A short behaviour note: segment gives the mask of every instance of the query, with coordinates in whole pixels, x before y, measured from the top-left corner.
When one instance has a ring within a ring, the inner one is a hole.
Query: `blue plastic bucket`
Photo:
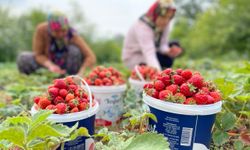
[[[80,79],[82,82],[81,82],[81,85],[83,88],[82,81],[84,83],[86,85],[84,86],[87,90],[89,95],[90,103],[90,108],[87,110],[79,112],[66,114],[61,115],[59,114],[53,114],[48,117],[48,119],[57,123],[61,123],[69,127],[71,127],[75,125],[78,121],[78,127],[83,127],[87,128],[90,135],[92,135],[94,134],[95,124],[95,117],[99,109],[99,105],[97,101],[93,107],[92,106],[92,102],[93,102],[92,98],[92,94],[89,87],[85,81],[79,77],[77,76],[72,76],[72,77]],[[66,142],[65,142],[64,146],[64,150],[94,150],[94,142],[93,138],[86,137],[82,136],[83,137],[79,137],[74,140]],[[38,112],[35,107],[34,105],[31,110],[31,114],[33,115]],[[61,147],[60,147],[56,150],[61,150]]]
[[[154,114],[157,118],[157,123],[151,120],[149,122],[149,128],[154,129],[159,133],[163,134],[169,141],[171,150],[208,150],[210,146],[212,128],[215,120],[216,114],[221,111],[222,102],[221,101],[214,104],[206,105],[185,105],[162,101],[143,94],[143,101],[150,107],[150,112]]]

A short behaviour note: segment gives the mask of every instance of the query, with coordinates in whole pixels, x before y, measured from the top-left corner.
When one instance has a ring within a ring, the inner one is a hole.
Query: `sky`
[[[148,10],[155,0],[0,0],[0,4],[1,6],[10,8],[12,13],[16,15],[20,15],[28,11],[32,8],[39,8],[49,12],[54,10],[58,10],[63,12],[69,16],[69,20],[72,13],[72,3],[76,3],[83,13],[88,21],[96,26],[99,35],[113,35],[120,34],[125,35],[132,24],[144,13]]]

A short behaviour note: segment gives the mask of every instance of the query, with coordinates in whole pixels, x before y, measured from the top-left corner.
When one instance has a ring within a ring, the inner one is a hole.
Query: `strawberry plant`
[[[79,136],[89,136],[87,129],[82,127],[77,130],[78,124],[76,124],[70,128],[61,124],[56,124],[53,122],[46,120],[48,116],[52,114],[52,111],[40,111],[32,117],[25,113],[15,117],[10,117],[8,118],[0,124],[0,149],[10,149],[15,148],[21,150],[44,149],[53,150],[57,148],[61,144],[67,141],[72,140]]]

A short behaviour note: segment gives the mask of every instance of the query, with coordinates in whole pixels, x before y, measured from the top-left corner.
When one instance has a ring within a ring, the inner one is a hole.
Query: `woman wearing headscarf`
[[[86,67],[91,67],[96,63],[96,58],[94,54],[88,45],[83,38],[79,36],[76,32],[70,25],[66,16],[59,12],[54,12],[48,16],[48,21],[40,24],[37,27],[33,37],[33,44],[32,42],[33,53],[25,52],[19,55],[17,62],[18,67],[19,71],[23,73],[28,74],[35,72],[38,68],[44,67],[48,69],[49,71],[60,74],[82,74]]]
[[[145,64],[156,68],[159,70],[170,67],[172,66],[174,59],[182,53],[182,49],[178,42],[169,42],[168,39],[169,29],[170,23],[175,14],[176,9],[172,0],[159,0],[152,5],[148,12],[141,17],[130,29],[125,39],[123,49],[122,55],[122,59],[124,63],[129,69],[133,69],[136,65]]]

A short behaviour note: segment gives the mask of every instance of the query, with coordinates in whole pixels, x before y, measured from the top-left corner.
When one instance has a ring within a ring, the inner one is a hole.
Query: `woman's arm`
[[[82,52],[84,59],[82,65],[82,66],[79,71],[78,73],[79,75],[83,74],[84,70],[88,67],[93,67],[96,62],[96,57],[92,50],[91,49],[88,45],[83,38],[78,35],[75,35],[72,40],[73,44],[74,44],[79,47]]]
[[[135,31],[137,37],[136,37],[138,41],[142,52],[146,62],[148,66],[151,66],[157,68],[159,70],[161,70],[161,67],[156,54],[156,49],[154,41],[154,34],[151,28],[150,28],[146,25],[143,23],[139,23]]]

